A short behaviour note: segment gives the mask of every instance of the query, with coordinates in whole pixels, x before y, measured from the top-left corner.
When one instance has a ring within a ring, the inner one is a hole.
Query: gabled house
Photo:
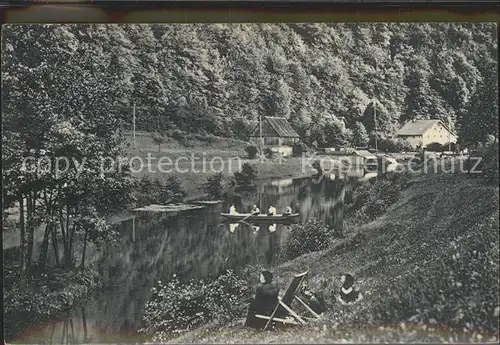
[[[250,142],[259,148],[269,148],[274,152],[279,153],[284,156],[291,156],[294,143],[298,141],[301,138],[291,126],[286,119],[277,117],[263,117],[261,124],[257,124],[251,133],[250,138]]]
[[[457,134],[449,128],[445,123],[440,120],[410,120],[397,132],[396,137],[405,140],[414,148],[434,146],[438,145],[442,146],[450,144],[455,144],[457,141]]]

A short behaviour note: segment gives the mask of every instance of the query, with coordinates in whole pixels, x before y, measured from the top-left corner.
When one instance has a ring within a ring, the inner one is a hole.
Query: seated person
[[[320,314],[324,313],[326,308],[324,297],[322,292],[313,292],[308,286],[304,284],[301,289],[301,294],[302,296],[305,300],[304,301],[315,313]]]
[[[270,316],[272,313],[276,305],[279,292],[279,289],[273,281],[273,276],[271,272],[264,270],[260,276],[260,284],[257,288],[255,297],[250,304],[245,325],[249,327],[260,329],[264,328],[268,320],[262,319],[255,317],[256,314]]]
[[[292,213],[292,208],[289,206],[287,206],[283,215],[291,215]]]
[[[260,214],[260,209],[255,205],[253,205],[252,208],[251,213],[254,214]]]
[[[342,286],[339,294],[336,299],[341,303],[345,305],[346,304],[353,304],[358,302],[362,300],[363,298],[362,294],[360,293],[359,288],[354,286],[354,279],[352,275],[348,274],[343,274],[341,278],[341,282]]]
[[[272,206],[270,206],[268,210],[268,215],[272,216],[276,215],[276,208]]]
[[[234,215],[238,214],[238,212],[237,212],[235,207],[233,203],[230,208],[229,214]]]

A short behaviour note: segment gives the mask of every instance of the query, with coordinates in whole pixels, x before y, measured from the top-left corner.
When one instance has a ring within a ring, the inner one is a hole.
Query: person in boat
[[[268,210],[268,215],[271,216],[275,216],[276,214],[276,208],[271,205]]]
[[[255,205],[253,205],[252,208],[251,213],[256,215],[260,214],[260,209]]]
[[[276,305],[279,292],[279,288],[273,281],[273,274],[265,269],[260,275],[260,283],[256,290],[255,297],[250,304],[245,325],[245,326],[254,328],[261,329],[267,324],[267,320],[258,318],[254,315],[258,314],[267,316],[271,315]]]
[[[233,205],[235,204],[232,204],[229,211],[229,214],[233,215],[237,215],[239,213],[236,210],[235,206]]]
[[[323,292],[319,291],[315,292],[310,289],[305,283],[301,288],[301,294],[305,301],[304,301],[313,311],[319,315],[325,312],[326,306],[325,300]]]
[[[287,206],[283,215],[284,215],[288,216],[292,214],[292,208],[289,206]]]
[[[344,305],[357,303],[363,299],[363,297],[358,287],[355,286],[355,281],[353,276],[349,274],[343,274],[341,277],[341,287],[340,292],[337,297],[337,301]]]

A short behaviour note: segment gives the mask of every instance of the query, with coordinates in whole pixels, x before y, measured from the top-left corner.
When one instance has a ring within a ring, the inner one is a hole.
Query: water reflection
[[[145,304],[152,294],[151,289],[158,280],[167,280],[175,273],[182,279],[215,277],[227,268],[237,269],[247,264],[277,265],[290,232],[288,224],[259,224],[258,232],[249,224],[241,223],[233,224],[225,223],[219,213],[228,211],[233,203],[239,213],[248,212],[254,204],[264,211],[271,205],[277,208],[277,213],[281,213],[290,205],[294,213],[299,213],[299,223],[303,223],[312,216],[336,228],[341,228],[346,194],[350,192],[349,179],[332,180],[326,177],[319,180],[306,179],[271,181],[259,184],[252,192],[231,190],[224,203],[207,206],[203,209],[186,211],[178,215],[170,216],[160,213],[140,214],[121,223],[122,240],[116,246],[105,246],[101,251],[89,250],[90,259],[97,265],[107,289],[96,294],[85,302],[85,308],[74,307],[66,320],[43,328],[32,339],[23,338],[22,343],[99,343],[117,341],[122,343],[139,339],[136,330],[140,327]]]

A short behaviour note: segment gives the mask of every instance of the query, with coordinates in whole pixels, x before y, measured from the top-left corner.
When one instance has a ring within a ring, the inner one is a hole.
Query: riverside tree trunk
[[[24,203],[24,199],[21,194],[19,198],[20,211],[19,215],[20,227],[20,275],[22,275],[24,270],[25,264],[25,224]]]
[[[32,257],[33,250],[34,234],[34,210],[33,203],[34,197],[28,194],[27,201],[27,228],[28,232],[27,237],[27,246],[26,269],[27,274],[31,271]]]
[[[88,231],[86,228],[83,241],[83,248],[81,261],[80,266],[81,269],[83,270],[85,266],[85,259],[87,244]]]

